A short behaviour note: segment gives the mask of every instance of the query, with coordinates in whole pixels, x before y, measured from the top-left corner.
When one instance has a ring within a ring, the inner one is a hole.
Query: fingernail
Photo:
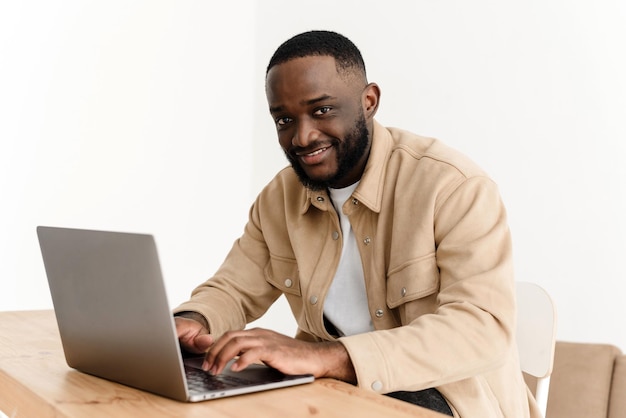
[[[202,364],[202,368],[204,371],[208,371],[209,369],[209,365],[207,361],[205,359]]]
[[[212,375],[216,375],[217,367],[215,366],[213,366],[209,371],[210,374]]]

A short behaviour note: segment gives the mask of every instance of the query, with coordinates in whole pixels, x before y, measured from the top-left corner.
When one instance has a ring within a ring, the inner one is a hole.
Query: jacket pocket
[[[436,262],[435,254],[433,253],[428,255],[408,262],[390,271],[387,281],[387,293],[386,300],[388,307],[392,309],[415,300],[424,298],[435,293],[439,287],[439,272]]]
[[[269,261],[264,270],[266,281],[283,292],[284,293],[299,296],[301,295],[298,267],[295,259],[290,259],[271,255]]]

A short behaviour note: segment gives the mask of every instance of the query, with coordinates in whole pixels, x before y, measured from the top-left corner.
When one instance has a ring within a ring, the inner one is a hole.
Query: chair
[[[555,349],[555,357],[549,393],[549,402],[547,410],[547,417],[554,418],[626,418],[626,356],[618,347],[608,343],[575,342],[557,341]]]
[[[523,372],[536,378],[537,382],[535,393],[535,398],[544,417],[546,416],[550,376],[552,372],[554,360],[556,325],[556,311],[552,299],[544,289],[536,284],[528,282],[516,282],[517,314],[517,342],[521,366]]]

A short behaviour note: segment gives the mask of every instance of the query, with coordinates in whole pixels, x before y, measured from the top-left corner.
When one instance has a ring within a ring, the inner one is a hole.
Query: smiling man
[[[329,187],[339,189],[356,183],[363,173],[371,144],[370,138],[373,127],[373,117],[378,103],[379,91],[376,84],[367,84],[364,69],[359,67],[338,67],[333,56],[307,56],[280,63],[274,62],[267,74],[267,95],[271,114],[276,124],[280,144],[302,183],[312,190],[323,190]],[[362,99],[366,101],[367,109],[363,109]]]
[[[381,94],[376,83],[368,83],[361,53],[351,41],[335,32],[313,31],[297,35],[281,45],[270,60],[266,76],[266,95],[280,144],[291,165],[278,173],[254,201],[244,233],[213,277],[195,289],[190,300],[175,310],[180,345],[191,352],[206,353],[204,368],[211,373],[220,373],[230,359],[239,356],[232,369],[239,370],[254,362],[263,362],[286,373],[310,373],[318,377],[331,377],[457,417],[535,417],[540,416],[522,378],[515,341],[515,307],[511,244],[505,211],[495,184],[470,160],[436,140],[378,124],[374,119]],[[299,326],[295,339],[266,329],[244,330],[246,324],[260,317],[280,295],[285,295]]]

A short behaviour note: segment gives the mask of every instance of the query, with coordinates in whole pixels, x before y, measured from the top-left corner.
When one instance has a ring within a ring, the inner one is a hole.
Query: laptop
[[[177,400],[194,402],[308,383],[314,380],[313,375],[286,375],[265,365],[255,364],[239,372],[230,371],[230,363],[222,374],[213,377],[201,369],[202,359],[196,356],[185,358],[178,343],[173,318],[168,304],[155,241],[153,235],[38,226],[37,232],[67,365],[79,371]]]

